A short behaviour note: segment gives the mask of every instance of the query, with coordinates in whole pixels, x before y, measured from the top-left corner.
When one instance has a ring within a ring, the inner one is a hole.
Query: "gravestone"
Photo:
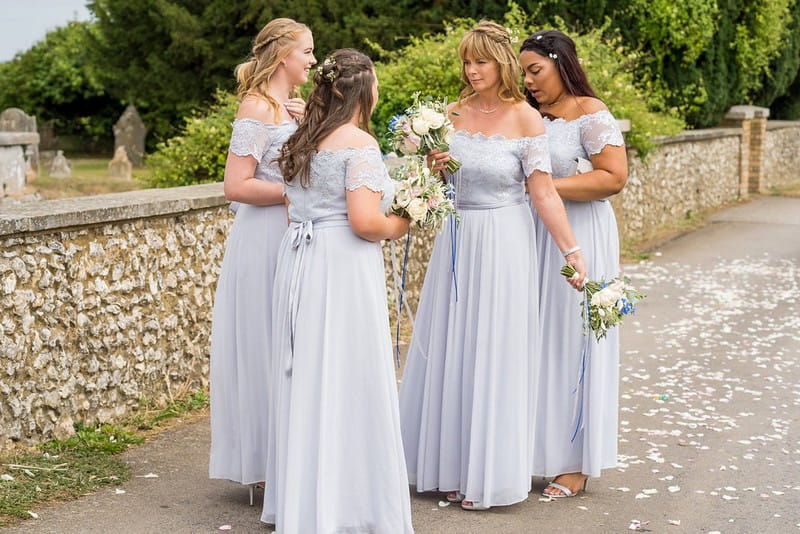
[[[129,159],[133,166],[138,168],[143,166],[145,145],[146,128],[141,118],[133,105],[128,105],[113,128],[115,139],[115,152],[120,147],[125,147]]]
[[[127,155],[126,148],[123,146],[118,146],[116,150],[113,158],[108,165],[108,175],[115,178],[132,179],[132,164]]]
[[[49,175],[53,178],[69,178],[71,175],[71,164],[63,154],[63,150],[58,150],[50,165]]]
[[[0,196],[15,195],[23,192],[25,185],[32,175],[28,171],[29,160],[25,157],[27,147],[32,144],[38,144],[39,138],[36,132],[8,132],[0,131]]]
[[[28,115],[20,109],[16,108],[8,108],[0,113],[0,131],[5,132],[21,132],[38,134],[36,120],[35,116]],[[31,169],[38,174],[39,166],[39,140],[37,136],[37,141],[24,146],[24,156]]]

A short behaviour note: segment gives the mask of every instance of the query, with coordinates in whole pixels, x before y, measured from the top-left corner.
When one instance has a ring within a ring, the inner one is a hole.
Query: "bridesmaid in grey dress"
[[[252,484],[263,481],[266,468],[268,421],[266,414],[272,289],[278,247],[287,225],[282,178],[273,159],[284,142],[295,129],[304,109],[302,100],[289,98],[293,87],[306,81],[310,67],[315,63],[312,34],[306,26],[289,19],[276,19],[267,24],[256,37],[251,60],[236,68],[241,102],[234,124],[225,171],[224,188],[226,198],[240,204],[227,243],[217,288],[213,313],[210,366],[211,436],[209,476],[250,485],[252,505]]]
[[[525,183],[529,185],[535,203],[555,239],[579,274],[585,273],[582,257],[551,179],[549,156],[541,116],[526,103],[518,85],[519,65],[507,31],[498,24],[483,21],[465,35],[459,47],[464,87],[459,101],[451,107],[455,129],[449,151],[463,166],[449,178],[456,188],[456,206],[461,218],[458,228],[447,228],[437,237],[426,274],[400,392],[401,423],[410,482],[420,491],[448,491],[447,499],[469,510],[484,510],[493,506],[513,504],[526,499],[530,490],[533,420],[531,410],[535,384],[535,361],[539,350],[538,267],[533,219],[525,198]],[[434,171],[443,169],[449,153],[432,153]],[[582,286],[582,279],[569,280],[575,288]]]
[[[617,433],[619,343],[617,329],[611,329],[605,338],[597,343],[592,335],[584,336],[579,312],[582,295],[564,290],[559,268],[564,264],[558,246],[537,223],[537,244],[539,250],[542,322],[542,349],[536,407],[536,435],[532,474],[554,478],[543,493],[556,498],[573,496],[583,488],[588,477],[599,477],[602,469],[616,466]],[[535,33],[521,47],[520,59],[525,75],[525,85],[529,102],[542,113],[549,142],[555,187],[562,199],[575,235],[583,247],[590,279],[607,279],[619,275],[619,247],[617,226],[612,208],[606,197],[618,193],[627,179],[627,161],[622,135],[613,117],[602,102],[596,98],[580,65],[573,41],[560,31],[549,30]],[[575,392],[583,364],[585,344],[586,365],[583,385]]]
[[[275,422],[274,455],[270,455],[262,521],[273,523],[281,534],[329,533],[402,534],[412,533],[409,491],[403,456],[389,326],[381,240],[398,238],[406,234],[410,220],[386,214],[395,193],[376,141],[368,132],[369,120],[377,100],[377,79],[370,58],[352,49],[335,51],[317,68],[304,122],[285,144],[279,160],[289,201],[290,228],[281,243],[275,281],[273,328],[273,379],[276,384],[272,407]]]

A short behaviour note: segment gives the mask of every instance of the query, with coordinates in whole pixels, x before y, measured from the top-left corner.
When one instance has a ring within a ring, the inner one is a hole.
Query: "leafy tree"
[[[16,107],[36,116],[39,124],[49,121],[60,134],[71,134],[83,136],[93,140],[111,137],[112,126],[122,109],[119,103],[108,95],[99,79],[98,73],[87,56],[87,43],[95,29],[90,23],[73,21],[64,26],[52,31],[27,51],[17,54],[13,60],[0,64],[0,109]]]

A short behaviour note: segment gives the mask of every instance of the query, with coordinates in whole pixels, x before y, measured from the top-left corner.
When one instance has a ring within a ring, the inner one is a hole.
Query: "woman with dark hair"
[[[251,58],[236,68],[240,104],[231,137],[224,175],[224,192],[227,199],[240,204],[228,238],[214,301],[210,352],[211,442],[209,476],[250,485],[251,505],[253,485],[265,479],[269,422],[263,410],[268,400],[267,382],[270,351],[271,297],[279,243],[287,227],[281,173],[273,161],[282,145],[295,130],[305,105],[299,98],[289,98],[295,87],[306,82],[310,69],[315,63],[313,37],[308,27],[291,19],[279,18],[269,22],[255,38]]]
[[[448,499],[471,511],[525,501],[530,491],[533,419],[532,408],[539,337],[537,256],[533,220],[525,199],[526,182],[536,206],[567,260],[582,275],[567,282],[579,289],[586,269],[551,179],[548,149],[541,116],[526,103],[518,85],[520,68],[507,30],[496,23],[483,21],[465,34],[459,47],[463,88],[460,99],[450,107],[455,128],[449,150],[463,165],[447,179],[454,185],[460,222],[457,228],[448,228],[437,237],[426,274],[400,392],[402,432],[410,482],[420,491],[448,491]],[[450,154],[438,152],[432,155],[436,172],[444,169]]]
[[[584,296],[564,289],[559,271],[564,261],[558,246],[539,223],[541,215],[533,205],[537,229],[536,239],[539,252],[540,300],[542,323],[542,344],[536,403],[536,430],[532,475],[554,477],[543,493],[554,498],[574,496],[583,488],[588,477],[599,477],[601,469],[616,466],[619,346],[617,329],[611,329],[599,343],[590,334],[584,335],[579,309]],[[606,107],[595,95],[580,64],[574,42],[561,31],[547,30],[535,33],[522,43],[520,56],[527,98],[530,104],[542,113],[549,143],[555,187],[562,199],[572,228],[582,246],[590,279],[609,279],[619,274],[619,249],[617,225],[611,205],[605,198],[623,189],[627,176],[627,161],[623,138],[615,120]],[[578,381],[586,364],[583,382]]]
[[[262,520],[276,525],[276,531],[286,534],[323,532],[412,533],[408,484],[403,455],[387,308],[384,265],[380,241],[404,236],[410,220],[386,214],[395,193],[376,141],[369,131],[369,121],[377,100],[377,80],[371,59],[354,49],[335,50],[317,69],[304,120],[282,148],[278,163],[287,186],[290,226],[280,246],[274,289],[272,380],[275,384],[270,411],[275,424],[274,442],[271,446]]]

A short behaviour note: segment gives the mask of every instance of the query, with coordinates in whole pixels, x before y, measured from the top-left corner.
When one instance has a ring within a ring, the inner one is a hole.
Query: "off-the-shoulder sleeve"
[[[530,176],[535,169],[547,173],[552,173],[548,142],[547,136],[543,134],[535,137],[527,138],[522,138],[522,160],[523,170],[526,177]]]
[[[362,187],[366,187],[375,192],[383,192],[387,186],[388,176],[387,170],[378,149],[369,147],[369,148],[357,150],[350,156],[347,162],[346,169],[345,186],[347,190],[352,191]]]
[[[625,143],[622,134],[616,121],[611,113],[605,110],[582,116],[580,128],[581,143],[588,155],[595,155],[601,152],[605,146],[609,145],[616,146],[621,146]]]
[[[251,156],[259,162],[272,143],[272,126],[253,119],[236,119],[233,124],[233,128],[229,147],[229,151],[238,156]]]

